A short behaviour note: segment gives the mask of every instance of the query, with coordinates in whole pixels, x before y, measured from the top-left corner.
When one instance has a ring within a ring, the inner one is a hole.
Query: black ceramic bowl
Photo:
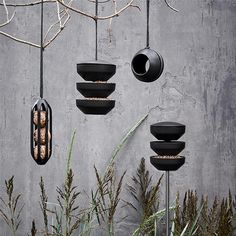
[[[159,170],[166,171],[175,171],[179,169],[185,162],[185,157],[181,156],[180,158],[176,158],[170,159],[159,158],[155,156],[151,156],[150,159],[151,164],[157,169]]]
[[[152,82],[159,78],[163,71],[164,67],[164,62],[162,56],[155,51],[149,48],[145,48],[136,53],[131,63],[131,68],[134,75],[138,80],[145,82]]]
[[[76,83],[77,90],[85,97],[93,97],[102,98],[106,98],[114,91],[116,86],[115,83]]]
[[[151,149],[159,155],[162,156],[177,156],[185,147],[185,142],[175,141],[168,142],[158,141],[152,141],[154,142],[150,142],[150,145]]]
[[[81,99],[77,99],[76,102],[77,107],[85,114],[100,115],[104,115],[106,114],[114,108],[115,104],[115,100],[97,100]]]
[[[172,140],[178,140],[185,132],[185,125],[175,122],[160,122],[150,126],[150,130],[153,135],[159,140],[171,141]]]
[[[84,80],[89,81],[106,81],[108,80],[115,74],[116,70],[116,65],[103,61],[93,61],[89,62],[79,63],[77,65],[77,72]]]

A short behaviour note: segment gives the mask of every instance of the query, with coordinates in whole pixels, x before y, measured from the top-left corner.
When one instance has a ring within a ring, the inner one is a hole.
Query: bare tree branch
[[[55,34],[51,39],[44,44],[44,48],[45,48],[50,45],[51,42],[57,38],[57,37],[62,31],[65,27],[66,24],[69,20],[71,16],[69,15],[68,15],[65,21],[62,25],[62,26]]]
[[[60,4],[69,9],[70,9],[70,10],[87,17],[91,18],[95,20],[106,20],[111,18],[118,17],[119,15],[133,4],[134,0],[129,0],[129,2],[122,8],[118,11],[113,14],[106,16],[98,16],[92,15],[88,13],[82,11],[78,9],[68,5],[69,4],[64,3],[63,0],[57,0]]]
[[[38,1],[27,3],[16,3],[18,4],[14,3],[6,3],[6,6],[15,7],[24,7],[37,5],[42,3],[41,2],[40,0]],[[44,3],[50,3],[55,2],[58,0],[44,0]],[[1,4],[0,2],[0,6],[4,6],[4,2],[2,2]]]
[[[56,3],[57,11],[57,15],[58,19],[57,22],[56,22],[50,26],[46,33],[45,38],[44,36],[44,40],[45,42],[47,37],[49,33],[49,32],[53,30],[57,24],[59,24],[59,28],[56,32],[48,41],[44,43],[43,47],[45,48],[48,46],[55,40],[65,27],[70,18],[69,12],[68,14],[69,9],[66,8],[62,10],[60,10],[59,3],[55,0],[44,0],[44,3],[54,3],[52,2]],[[40,48],[40,45],[26,40],[21,39],[17,37],[3,31],[0,31],[0,34],[5,36],[17,42],[18,42],[31,46],[38,48]],[[2,24],[0,24],[0,27],[2,27],[10,23],[14,17],[15,15],[15,11],[9,20],[9,15],[7,7],[9,4],[7,5],[5,1],[6,0],[3,0],[3,2],[7,17],[8,18],[6,22]],[[35,5],[41,3],[41,1],[37,1],[39,2],[30,3],[28,4],[33,4]],[[71,4],[73,0],[72,0],[67,4],[69,5]],[[66,16],[66,18],[63,23],[62,21]],[[1,3],[0,5],[1,7]]]

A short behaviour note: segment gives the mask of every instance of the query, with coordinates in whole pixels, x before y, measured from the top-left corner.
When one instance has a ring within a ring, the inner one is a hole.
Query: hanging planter
[[[37,164],[42,165],[46,164],[50,157],[52,153],[52,111],[50,106],[47,101],[43,97],[43,50],[44,52],[43,43],[43,0],[41,2],[41,36],[40,59],[40,98],[36,101],[31,110],[30,133],[30,138],[31,154],[33,158]]]
[[[134,75],[137,79],[143,82],[152,82],[159,78],[163,71],[164,67],[164,61],[161,55],[155,51],[149,48],[149,10],[150,0],[147,0],[147,33],[146,48],[143,49],[137,52],[132,60],[131,64],[131,68]]]
[[[160,122],[150,126],[150,131],[155,137],[162,141],[156,141],[150,142],[151,149],[157,153],[157,156],[150,157],[150,161],[153,166],[159,170],[174,171],[180,168],[185,162],[185,157],[177,155],[185,148],[185,142],[177,141],[171,141],[176,140],[180,138],[185,132],[185,126],[179,123],[173,122]]]
[[[79,63],[77,65],[77,73],[86,81],[92,81],[89,83],[76,83],[77,90],[87,99],[77,99],[76,102],[77,107],[85,114],[98,115],[105,115],[113,109],[115,105],[115,100],[108,99],[108,97],[115,89],[115,83],[106,83],[116,72],[116,65],[103,61],[97,59],[97,19],[95,19],[95,49],[95,61]],[[96,0],[95,5],[95,14],[97,17],[98,11],[98,0]]]

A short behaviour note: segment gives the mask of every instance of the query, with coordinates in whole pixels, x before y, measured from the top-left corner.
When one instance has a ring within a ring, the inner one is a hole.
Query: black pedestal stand
[[[174,122],[161,122],[156,124],[151,125],[150,130],[153,135],[159,140],[164,140],[162,141],[154,141],[150,143],[152,150],[156,152],[158,156],[151,156],[150,159],[151,164],[157,169],[160,170],[165,171],[166,175],[166,193],[165,197],[166,207],[166,236],[170,236],[170,216],[169,211],[170,189],[170,180],[169,171],[175,171],[181,167],[185,162],[185,157],[177,155],[185,148],[185,143],[178,141],[170,141],[173,140],[178,140],[185,132],[185,126],[181,124]]]

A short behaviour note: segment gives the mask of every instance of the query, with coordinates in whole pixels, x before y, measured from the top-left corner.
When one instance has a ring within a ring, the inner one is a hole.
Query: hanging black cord
[[[149,48],[149,12],[150,4],[150,0],[146,0],[147,15],[147,25],[146,40],[146,47]]]
[[[95,60],[99,59],[98,58],[98,19],[97,21],[98,13],[98,0],[96,0],[95,7]]]
[[[44,49],[43,44],[43,0],[41,2],[41,36],[40,51],[40,98],[43,98],[43,53]]]

